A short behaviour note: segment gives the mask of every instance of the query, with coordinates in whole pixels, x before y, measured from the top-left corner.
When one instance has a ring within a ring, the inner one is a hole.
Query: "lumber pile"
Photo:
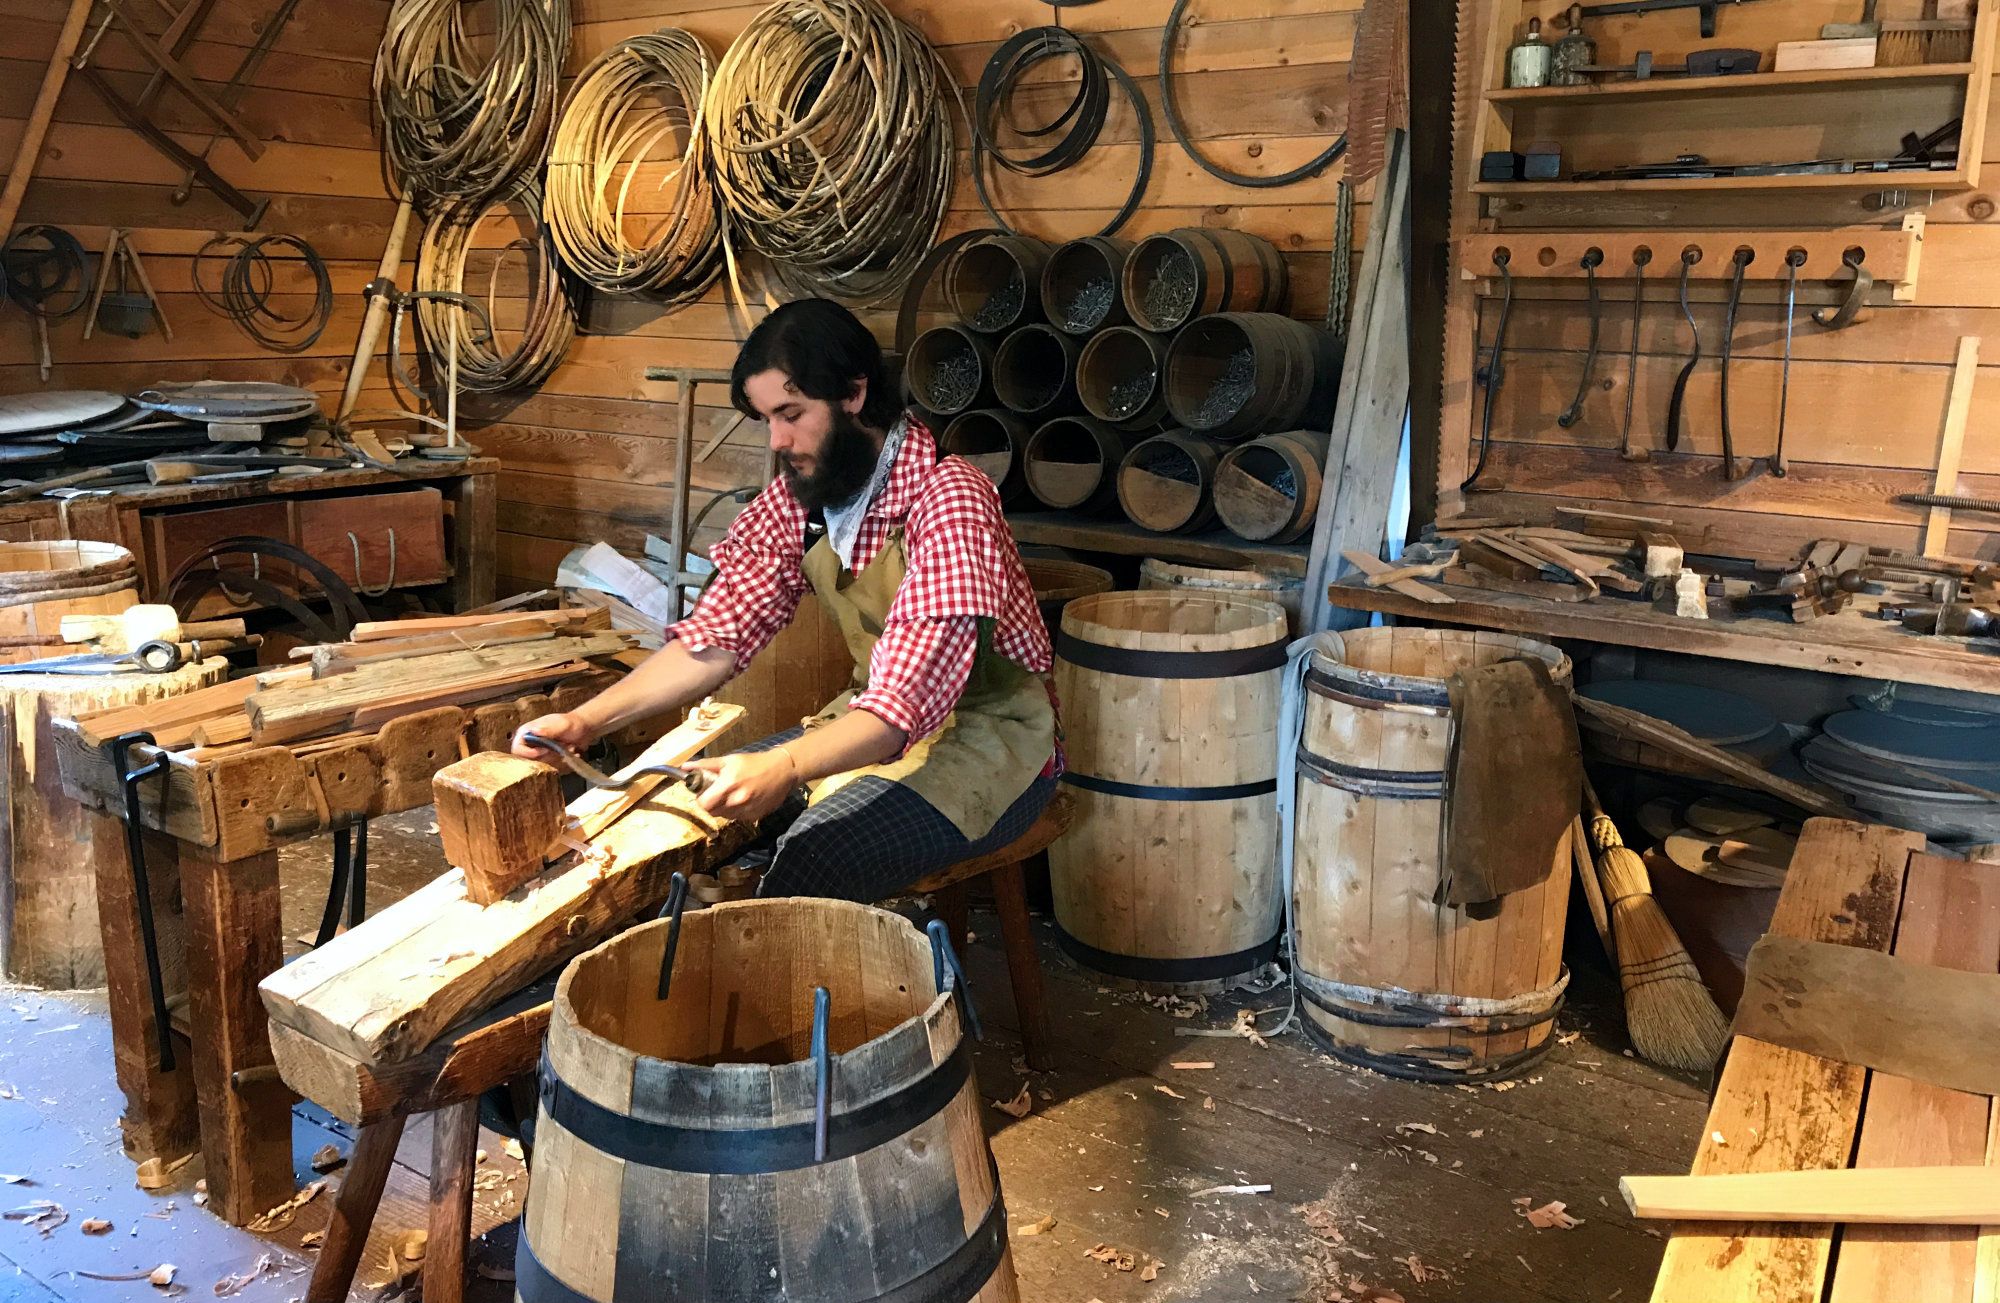
[[[274,1027],[289,1028],[286,1079],[303,1091],[316,1075],[310,1061],[322,1052],[373,1065],[404,1062],[421,1053],[451,1027],[561,964],[664,900],[672,872],[696,873],[725,858],[747,839],[748,829],[714,819],[679,783],[663,783],[641,794],[591,792],[568,808],[570,820],[588,829],[613,805],[617,816],[526,882],[487,905],[472,898],[464,871],[453,870],[264,980],[260,992]],[[743,715],[741,706],[705,706],[639,756],[627,770],[683,760],[714,742]]]
[[[1348,556],[1370,587],[1386,586],[1420,600],[1449,602],[1449,596],[1426,584],[1427,580],[1567,602],[1585,601],[1609,593],[1631,597],[1654,597],[1682,571],[1684,553],[1672,535],[1639,527],[1652,522],[1634,521],[1632,535],[1591,532],[1582,529],[1466,518],[1437,524],[1432,542],[1412,546],[1395,568],[1369,557]]]
[[[553,611],[506,611],[488,615],[420,618],[359,624],[345,642],[297,648],[292,657],[300,662],[175,698],[83,716],[78,721],[82,740],[92,746],[129,731],[146,731],[168,750],[195,749],[197,759],[214,759],[263,746],[288,745],[303,756],[371,734],[389,721],[445,706],[469,706],[534,693],[630,650],[632,639],[610,630],[606,611],[575,607]]]

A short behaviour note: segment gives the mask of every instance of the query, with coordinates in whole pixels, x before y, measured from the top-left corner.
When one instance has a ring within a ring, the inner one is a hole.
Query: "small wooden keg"
[[[1448,1082],[1497,1077],[1521,1071],[1548,1049],[1567,978],[1561,955],[1571,864],[1566,837],[1548,848],[1552,872],[1540,885],[1502,896],[1491,918],[1438,904],[1452,727],[1446,679],[1455,672],[1523,655],[1542,658],[1559,684],[1570,681],[1570,661],[1553,646],[1506,634],[1411,628],[1379,628],[1319,636],[1307,675],[1297,773],[1293,860],[1295,963],[1305,1030],[1330,1055],[1389,1075]]]
[[[1023,561],[1040,613],[1052,639],[1059,630],[1062,610],[1069,602],[1078,598],[1110,591],[1114,584],[1113,576],[1102,568],[1060,557],[1034,556],[1023,555]]]
[[[88,650],[64,644],[59,624],[64,615],[113,615],[135,605],[139,599],[136,561],[130,551],[114,544],[84,541],[48,541],[44,542],[0,542],[0,635],[16,645],[0,647],[0,663],[18,663]]]
[[[515,1263],[520,1303],[746,1299],[936,1300],[940,1303],[1018,1303],[998,1177],[982,1128],[982,1104],[955,996],[939,989],[932,941],[894,913],[841,901],[791,898],[720,904],[680,919],[658,921],[627,932],[577,958],[559,979],[541,1077],[534,1175]],[[816,987],[828,992],[824,1065],[814,1054]],[[666,997],[659,996],[663,956],[672,976]]]
[[[1176,564],[1149,557],[1141,563],[1139,586],[1141,590],[1171,590],[1235,595],[1277,603],[1286,614],[1290,633],[1298,637],[1302,617],[1303,581],[1302,577],[1249,569],[1206,568]]]
[[[1066,774],[1077,801],[1075,824],[1049,851],[1059,941],[1074,959],[1093,970],[1164,990],[1213,991],[1275,958],[1282,906],[1276,826],[1276,732],[1287,635],[1284,613],[1271,603],[1215,593],[1106,593],[1073,601],[1064,610],[1056,651],[1058,692],[1064,708]]]

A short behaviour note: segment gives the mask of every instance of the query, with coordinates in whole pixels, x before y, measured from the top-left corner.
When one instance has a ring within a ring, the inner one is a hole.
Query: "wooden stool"
[[[975,878],[987,876],[993,891],[1007,967],[1018,1014],[1026,1062],[1038,1070],[1049,1070],[1048,1031],[1042,977],[1027,908],[1023,868],[1024,862],[1043,851],[1070,827],[1074,810],[1068,793],[1059,788],[1035,823],[1012,843],[992,853],[962,862],[914,883],[908,892],[932,895],[958,949],[965,945],[968,884]]]

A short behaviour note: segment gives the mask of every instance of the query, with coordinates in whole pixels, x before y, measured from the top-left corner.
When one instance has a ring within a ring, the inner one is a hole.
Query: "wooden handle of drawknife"
[[[342,396],[334,418],[336,425],[344,421],[356,408],[368,367],[374,355],[390,310],[388,301],[380,295],[370,295]],[[399,204],[377,272],[377,281],[393,281],[400,269],[409,226],[413,215],[413,200],[407,194]]]

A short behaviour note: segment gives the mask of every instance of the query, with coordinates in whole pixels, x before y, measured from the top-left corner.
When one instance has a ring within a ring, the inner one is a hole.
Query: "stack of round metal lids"
[[[1882,706],[1862,700],[1861,708],[1833,714],[1824,721],[1821,733],[1801,748],[1800,759],[1811,776],[1850,795],[1857,807],[1893,823],[1944,840],[2000,840],[2000,802],[1963,788],[2000,792],[2000,713],[1969,710],[1935,703],[1898,701]]]
[[[319,401],[313,392],[294,386],[265,382],[215,381],[161,383],[135,395],[135,402],[149,409],[190,420],[237,422],[270,425],[311,418],[319,414]]]
[[[1601,681],[1577,689],[1579,695],[1620,706],[1674,725],[1699,740],[1768,763],[1787,753],[1790,737],[1771,711],[1745,696],[1704,686],[1669,681],[1632,679]]]

